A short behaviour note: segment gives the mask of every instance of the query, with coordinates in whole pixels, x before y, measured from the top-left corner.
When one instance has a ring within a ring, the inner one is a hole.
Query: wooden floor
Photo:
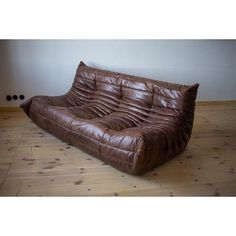
[[[84,153],[78,149],[64,143],[39,128],[22,112],[0,112],[0,196],[7,196],[232,196],[236,196],[236,103],[213,104],[207,104],[198,105],[196,109],[195,123],[191,140],[185,152],[162,166],[142,176],[134,176],[123,173]]]

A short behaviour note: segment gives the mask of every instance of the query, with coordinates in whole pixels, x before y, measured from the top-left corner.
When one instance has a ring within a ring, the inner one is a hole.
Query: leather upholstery
[[[193,125],[195,102],[198,87],[198,83],[192,86],[174,84],[160,81],[156,81],[139,77],[97,69],[88,66],[81,62],[77,70],[73,85],[69,92],[61,96],[36,96],[31,98],[21,105],[28,116],[40,127],[53,134],[64,141],[82,149],[84,151],[125,172],[135,174],[141,174],[163,163],[172,158],[184,150],[190,138]]]

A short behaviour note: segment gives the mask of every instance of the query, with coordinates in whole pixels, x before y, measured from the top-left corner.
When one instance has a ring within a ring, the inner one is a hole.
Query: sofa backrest
[[[81,61],[78,67],[73,85],[71,89],[73,93],[84,97],[84,99],[90,101],[95,99],[100,102],[106,102],[106,104],[117,107],[121,107],[126,104],[127,105],[131,104],[142,109],[152,109],[153,107],[160,108],[167,108],[180,110],[188,112],[194,112],[196,95],[199,84],[195,84],[191,86],[177,84],[154,80],[144,78],[120,73],[103,70],[87,66]]]

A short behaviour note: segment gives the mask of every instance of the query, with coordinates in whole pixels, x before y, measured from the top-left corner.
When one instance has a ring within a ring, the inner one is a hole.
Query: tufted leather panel
[[[119,169],[128,173],[137,174],[141,174],[163,163],[172,158],[184,150],[190,138],[193,124],[196,94],[197,94],[198,84],[191,86],[175,84],[147,79],[139,77],[108,71],[98,69],[90,67],[81,62],[78,67],[72,87],[65,95],[59,96],[36,96],[31,98],[20,106],[32,120],[40,127],[53,134],[64,141],[72,144],[90,154]]]

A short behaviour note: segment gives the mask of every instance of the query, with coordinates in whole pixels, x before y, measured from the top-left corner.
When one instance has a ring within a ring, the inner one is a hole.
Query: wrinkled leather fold
[[[194,120],[195,101],[199,84],[195,84],[191,86],[170,83],[114,72],[99,69],[87,66],[82,61],[78,67],[72,87],[67,93],[61,96],[35,96],[29,99],[20,106],[35,124],[64,141],[77,147],[122,171],[133,174],[142,174],[160,165],[174,157],[184,150],[190,139]]]

